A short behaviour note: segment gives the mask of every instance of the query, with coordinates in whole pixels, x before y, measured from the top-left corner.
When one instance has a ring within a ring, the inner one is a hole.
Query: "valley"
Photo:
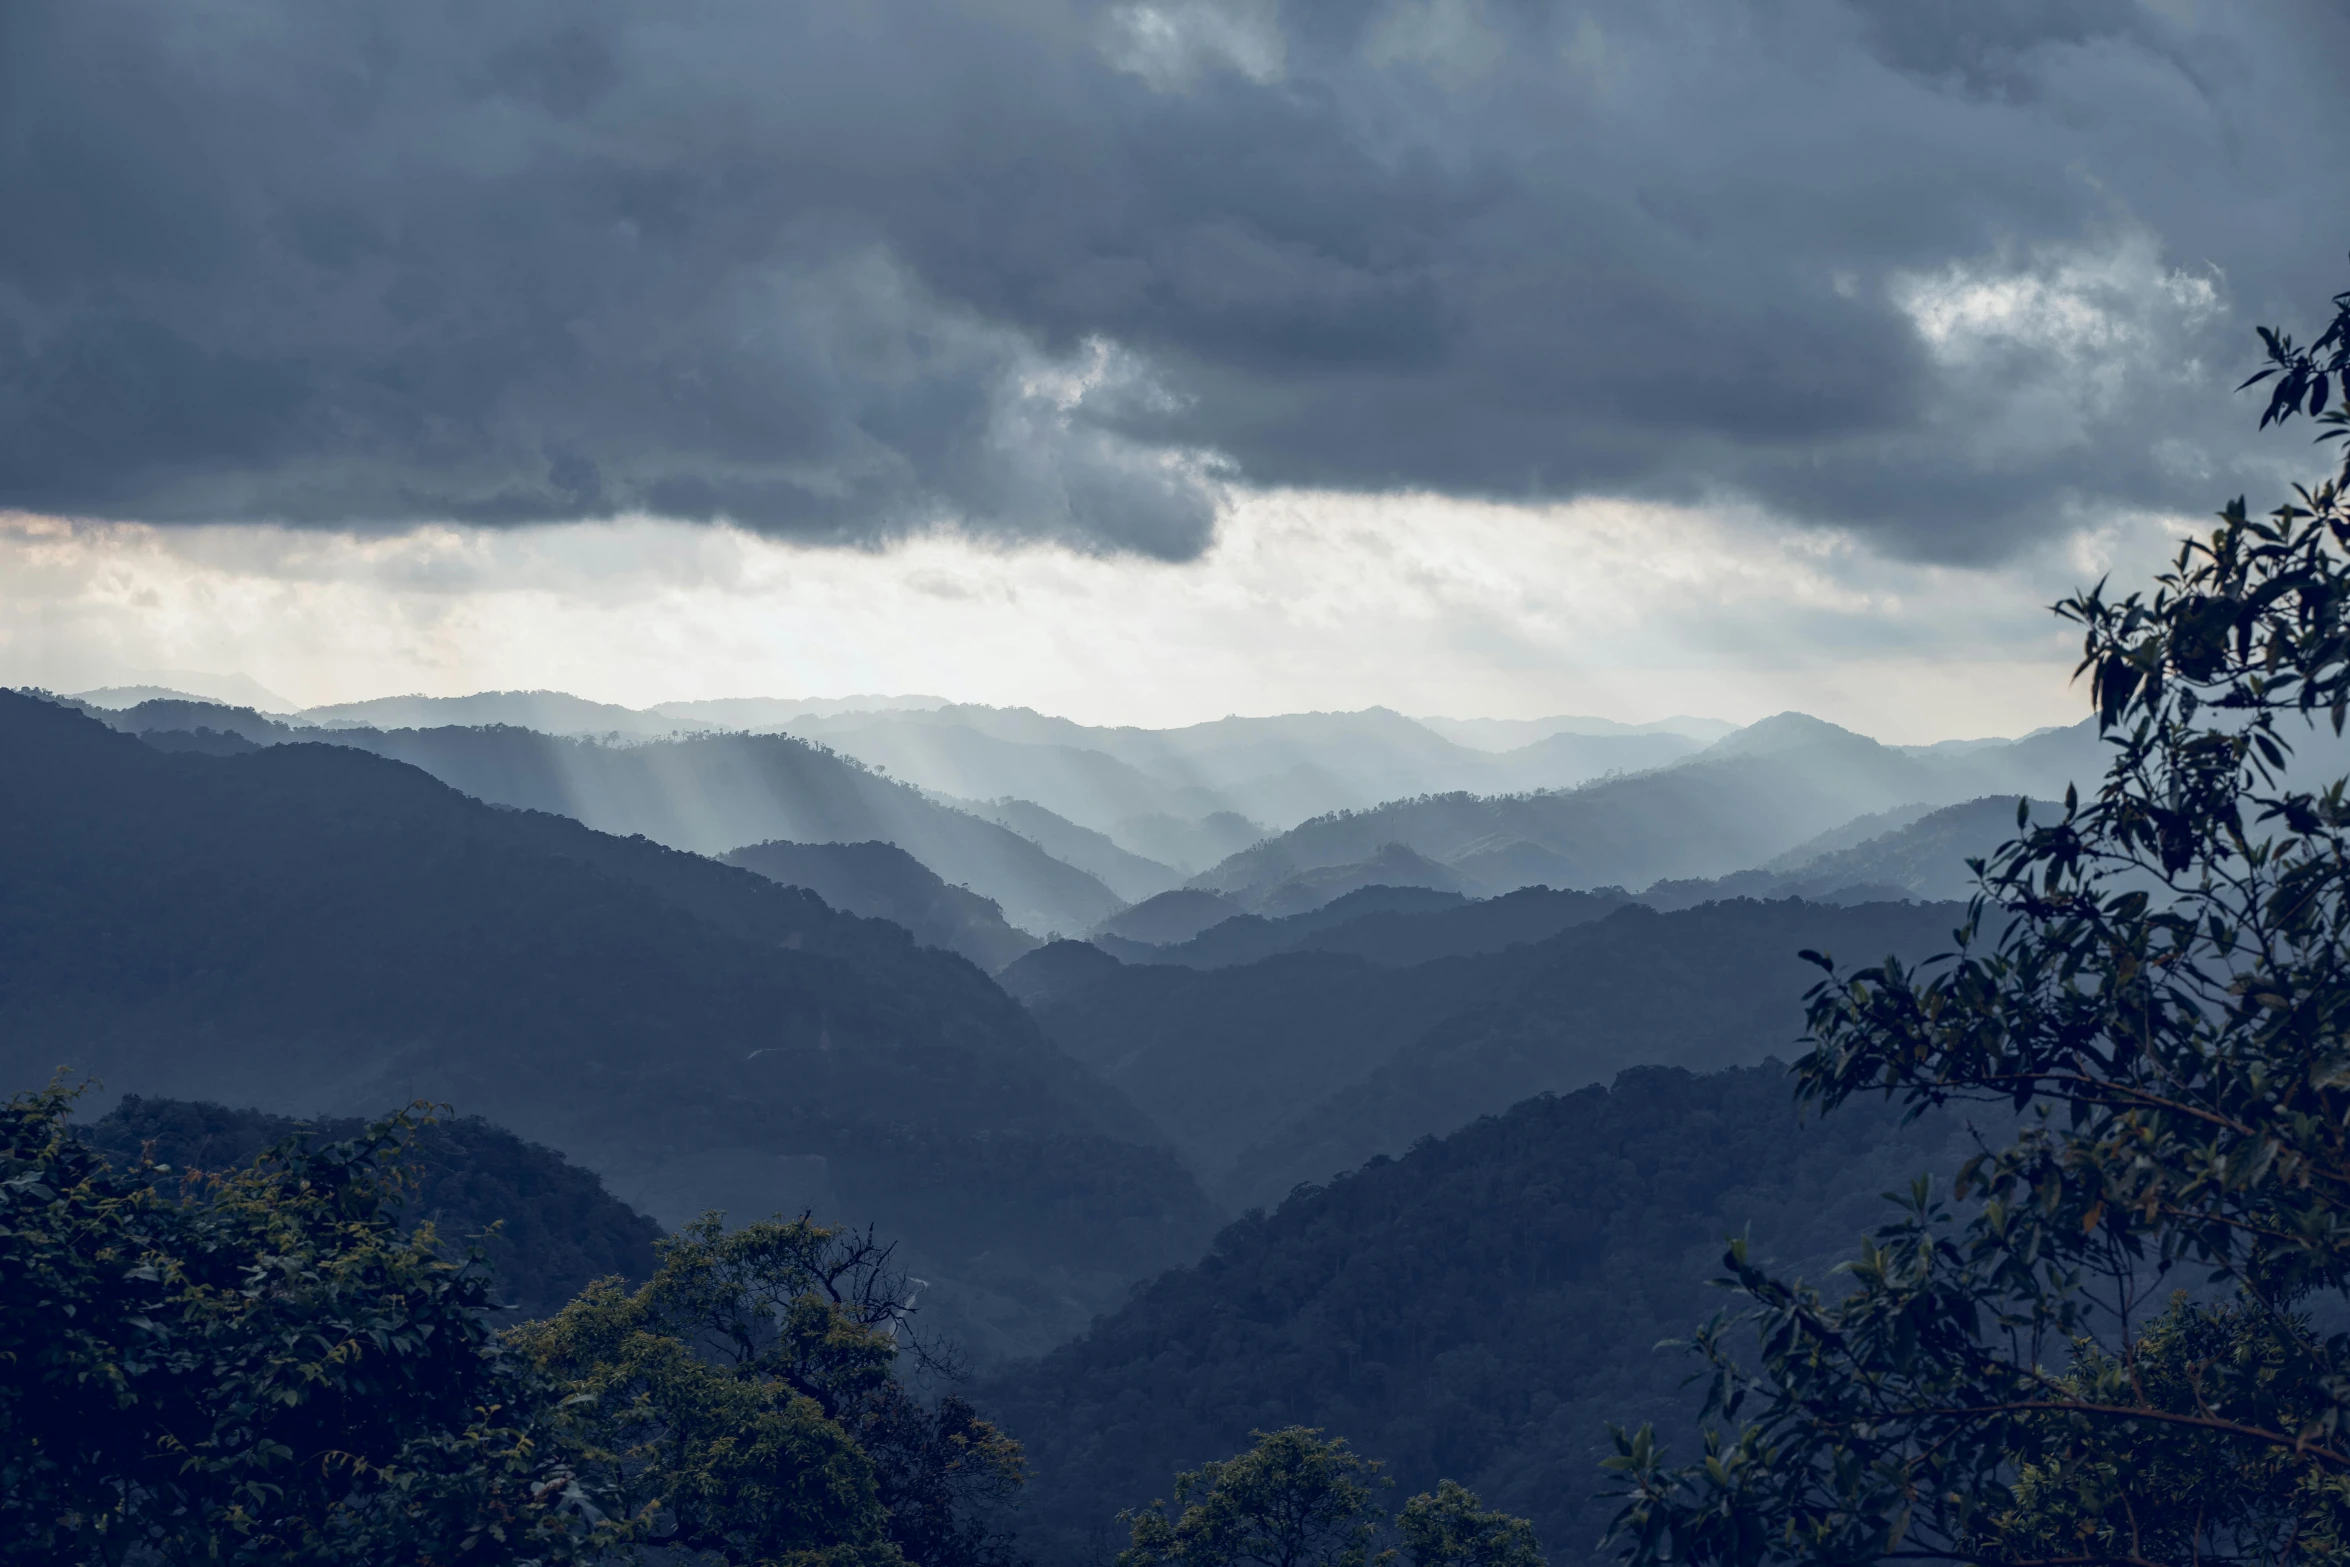
[[[246,1160],[311,1117],[335,1127],[412,1100],[453,1105],[473,1140],[524,1137],[580,1180],[608,1249],[555,1248],[552,1197],[505,1185],[427,1211],[452,1235],[502,1220],[496,1254],[529,1310],[548,1310],[600,1271],[647,1276],[647,1237],[714,1210],[736,1223],[780,1212],[885,1235],[920,1286],[920,1322],[1039,1464],[1018,1537],[1041,1564],[1088,1561],[1104,1520],[1166,1473],[1284,1422],[1342,1430],[1418,1483],[1458,1475],[1536,1520],[1555,1557],[1593,1520],[1557,1488],[1593,1459],[1591,1411],[1664,1401],[1669,1379],[1624,1359],[1699,1305],[1689,1288],[1724,1224],[1762,1222],[1791,1257],[1824,1257],[1856,1230],[1893,1166],[1945,1136],[1857,1118],[1815,1147],[1786,1102],[1782,1062],[1801,1047],[1807,950],[1914,962],[1946,948],[1972,888],[1964,862],[2013,833],[2017,796],[2052,796],[2094,752],[2074,730],[1945,752],[1887,747],[1796,714],[1713,735],[1697,720],[1643,733],[1423,725],[1383,712],[1240,721],[1169,733],[1091,730],[1018,711],[880,705],[870,711],[625,711],[540,692],[275,715],[144,691],[129,705],[0,693],[3,1062],[21,1084],[62,1072],[99,1083],[92,1135],[124,1157],[144,1139],[179,1163]],[[1524,1324],[1506,1340],[1547,1367],[1529,1383],[1506,1357],[1462,1382],[1457,1357],[1500,1350],[1476,1320],[1413,1318],[1404,1303],[1452,1298],[1463,1268],[1499,1287],[1482,1309]],[[1246,1287],[1253,1339],[1199,1338],[1187,1371],[1120,1346],[1194,1343],[1219,1291]],[[1171,1374],[1187,1389],[1145,1438],[1108,1412]],[[1630,1180],[1702,1182],[1661,1202],[1668,1228],[1622,1227]],[[1762,1141],[1673,1168],[1697,1126]],[[1409,1420],[1375,1391],[1400,1377],[1445,1390]],[[1591,1282],[1628,1268],[1657,1279],[1598,1313]],[[1507,1414],[1475,1380],[1496,1375],[1536,1403]],[[1392,1297],[1375,1326],[1357,1293],[1374,1277]]]

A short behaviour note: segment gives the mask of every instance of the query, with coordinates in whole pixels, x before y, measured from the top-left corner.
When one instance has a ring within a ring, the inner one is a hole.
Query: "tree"
[[[2350,1253],[2350,801],[2304,754],[2350,718],[2350,461],[2262,518],[2235,501],[2147,592],[2110,600],[2102,585],[2057,607],[2084,630],[2082,664],[2113,762],[2096,796],[2034,825],[1977,867],[1981,888],[1949,956],[1912,970],[1894,962],[1829,974],[1812,993],[1798,1093],[1821,1110],[1879,1091],[1912,1110],[1973,1101],[2015,1116],[1941,1191],[1920,1180],[1897,1219],[1867,1242],[1837,1294],[1778,1279],[1733,1245],[1726,1280],[1748,1304],[1700,1330],[1710,1428],[1699,1463],[1671,1467],[1648,1430],[1617,1435],[1618,1540],[1633,1563],[1914,1558],[2023,1563],[2340,1560],[2350,1526]],[[2350,432],[2340,401],[2350,344],[2348,293],[2310,349],[2264,329],[2274,387],[2262,424],[2320,417],[2325,440]]]
[[[1393,1563],[1397,1552],[1380,1546],[1391,1522],[1377,1505],[1380,1464],[1353,1453],[1343,1439],[1325,1439],[1318,1429],[1292,1426],[1269,1434],[1255,1431],[1256,1445],[1244,1454],[1177,1475],[1173,1510],[1163,1500],[1121,1517],[1131,1528],[1131,1546],[1117,1557],[1117,1567],[1346,1567]],[[1415,1567],[1544,1567],[1529,1521],[1486,1510],[1473,1492],[1446,1479],[1435,1492],[1413,1496],[1392,1523]]]
[[[897,1357],[908,1348],[909,1284],[874,1238],[801,1220],[757,1222],[729,1232],[713,1214],[659,1243],[655,1276],[635,1292],[612,1280],[593,1287],[555,1317],[511,1330],[509,1337],[542,1372],[587,1399],[591,1471],[646,1523],[644,1537],[745,1565],[817,1559],[843,1567],[982,1567],[1005,1556],[1002,1539],[987,1526],[986,1506],[1020,1484],[1020,1448],[951,1394],[927,1409],[892,1374]]]
[[[797,1567],[985,1567],[1005,1554],[978,1509],[1019,1482],[1019,1449],[952,1396],[925,1407],[895,1380],[908,1294],[885,1245],[801,1221],[723,1230],[714,1217],[663,1243],[657,1275],[639,1290],[602,1280],[553,1319],[494,1333],[492,1279],[480,1250],[449,1260],[430,1224],[407,1224],[418,1119],[398,1114],[335,1141],[307,1128],[227,1174],[177,1170],[146,1155],[116,1165],[66,1124],[73,1094],[54,1088],[0,1105],[0,1557],[12,1563],[220,1562],[489,1567],[636,1560],[645,1544],[684,1546],[741,1567],[789,1560]]]
[[[399,1161],[414,1120],[396,1115],[331,1144],[289,1138],[246,1168],[222,1176],[110,1165],[67,1127],[72,1093],[53,1087],[0,1105],[0,1558],[21,1563],[165,1562],[486,1564],[583,1560],[614,1539],[592,1486],[569,1463],[562,1399],[484,1325],[490,1280],[478,1260],[445,1261],[428,1226],[403,1234]]]
[[[1484,1509],[1477,1495],[1449,1479],[1441,1481],[1436,1491],[1411,1497],[1395,1520],[1413,1567],[1545,1567],[1528,1520]]]
[[[1116,1558],[1119,1567],[1366,1567],[1385,1518],[1376,1504],[1380,1465],[1353,1453],[1342,1439],[1325,1439],[1317,1429],[1293,1426],[1270,1433],[1252,1432],[1257,1444],[1248,1452],[1177,1475],[1173,1508],[1163,1501],[1120,1517],[1131,1528],[1131,1545]]]

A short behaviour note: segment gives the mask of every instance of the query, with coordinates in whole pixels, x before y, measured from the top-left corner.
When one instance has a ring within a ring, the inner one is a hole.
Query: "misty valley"
[[[2350,1567],[2350,286],[2341,269],[2350,7],[2337,0],[1510,0],[802,0],[0,0],[0,1567]]]
[[[1808,1277],[1825,1276],[1913,1173],[1963,1156],[1970,1121],[1866,1106],[1823,1122],[1798,1115],[1785,1065],[1802,1047],[1809,950],[1856,962],[1947,951],[1981,857],[2102,765],[2092,724],[1983,744],[1897,748],[1792,712],[1760,723],[1449,725],[1372,709],[1136,731],[908,698],[862,711],[617,709],[542,691],[268,714],[158,691],[0,693],[0,1051],[17,1090],[67,1084],[77,1154],[155,1191],[199,1172],[294,1168],[405,1105],[442,1106],[399,1147],[417,1172],[388,1235],[424,1233],[450,1258],[480,1237],[486,1320],[521,1341],[626,1317],[741,1237],[864,1237],[859,1286],[897,1291],[877,1314],[912,1409],[870,1410],[884,1488],[932,1474],[930,1538],[882,1529],[913,1560],[1105,1562],[1174,1478],[1301,1427],[1418,1499],[1383,1530],[1437,1515],[1524,1521],[1550,1561],[1596,1558],[1616,1503],[1601,1499],[1610,1420],[1693,1430],[1682,1357],[1656,1349],[1714,1308],[1706,1280],[1728,1235]],[[975,1480],[937,1458],[961,1421],[1022,1454]]]

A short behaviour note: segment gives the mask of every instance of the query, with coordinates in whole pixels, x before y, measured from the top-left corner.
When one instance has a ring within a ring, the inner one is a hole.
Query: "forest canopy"
[[[982,1513],[1021,1481],[1020,1450],[956,1397],[918,1400],[899,1380],[908,1292],[885,1244],[803,1219],[723,1229],[715,1216],[659,1241],[652,1276],[636,1288],[608,1277],[554,1316],[498,1332],[491,1266],[478,1245],[450,1257],[431,1224],[406,1218],[420,1123],[401,1113],[335,1138],[306,1128],[223,1170],[176,1168],[144,1150],[119,1162],[68,1124],[73,1095],[57,1087],[0,1105],[0,1558],[29,1563],[521,1564],[628,1560],[639,1546],[682,1546],[736,1565],[985,1567],[1003,1554]]]

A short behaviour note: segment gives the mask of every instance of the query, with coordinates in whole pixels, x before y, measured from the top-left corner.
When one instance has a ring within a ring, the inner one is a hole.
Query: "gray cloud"
[[[1930,559],[1992,559],[2070,516],[2118,506],[2203,505],[2280,457],[2226,398],[2256,320],[2304,318],[2339,281],[2345,110],[2321,73],[2350,53],[2350,29],[2329,6],[1788,0],[1539,4],[1493,0],[878,1],[858,6],[526,0],[496,6],[93,0],[0,8],[0,506],[163,522],[264,519],[344,526],[556,520],[643,509],[819,541],[873,544],[933,524],[1182,559],[1204,546],[1227,481],[1514,496],[1733,494]]]

